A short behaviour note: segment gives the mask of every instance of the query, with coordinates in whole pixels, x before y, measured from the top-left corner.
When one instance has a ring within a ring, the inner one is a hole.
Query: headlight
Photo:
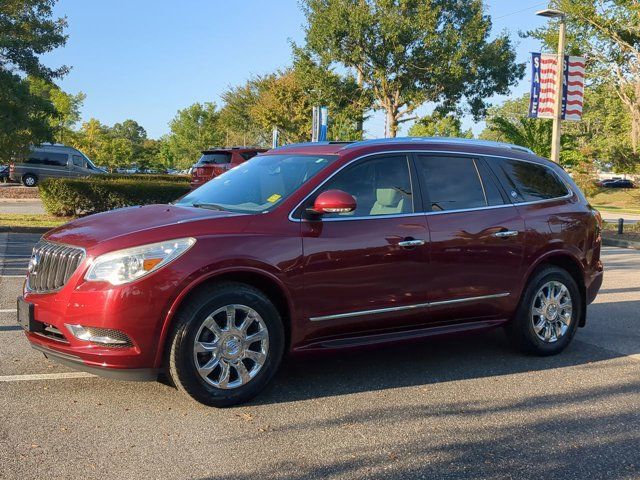
[[[93,260],[92,264],[85,276],[86,281],[105,281],[115,285],[128,283],[149,274],[176,259],[195,244],[196,240],[192,238],[184,238],[145,245],[112,252],[99,256]]]

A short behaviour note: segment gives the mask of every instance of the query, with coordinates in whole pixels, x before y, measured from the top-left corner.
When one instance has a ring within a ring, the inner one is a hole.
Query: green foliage
[[[13,156],[26,151],[30,144],[53,141],[53,132],[50,125],[50,119],[56,115],[55,107],[48,101],[31,93],[28,82],[17,75],[0,69],[0,161],[6,161]]]
[[[260,94],[260,79],[250,79],[243,85],[235,87],[229,87],[221,96],[224,102],[218,121],[218,125],[225,137],[225,145],[245,145],[266,146],[271,144],[271,128],[264,128],[256,122],[251,113],[252,109],[258,101]]]
[[[625,129],[625,137],[615,134],[615,146],[606,146],[605,150],[623,171],[628,171],[638,167],[640,149],[640,6],[638,2],[625,0],[553,0],[550,5],[567,13],[567,50],[570,54],[587,56],[587,83],[597,89],[604,89],[608,98],[612,98],[606,90],[613,91],[618,98],[614,101],[620,108],[616,111],[608,111],[607,116],[611,118],[624,111],[627,117],[622,121],[630,126]],[[527,35],[540,39],[548,49],[555,49],[557,44],[558,21],[550,21],[547,26],[527,33]]]
[[[197,161],[203,149],[221,145],[224,139],[223,134],[217,124],[220,114],[215,104],[208,102],[203,104],[197,103],[177,112],[176,116],[169,124],[171,133],[167,140],[167,148],[175,165],[181,168],[187,168]]]
[[[422,137],[446,137],[469,138],[473,138],[473,133],[470,129],[463,131],[461,126],[461,122],[459,118],[453,115],[444,115],[437,113],[425,116],[420,119],[412,126],[408,132],[409,136]]]
[[[162,203],[170,203],[189,191],[189,185],[183,182],[146,179],[121,177],[122,178],[110,178],[106,176],[94,176],[87,178],[52,178],[44,180],[39,184],[39,188],[44,207],[49,214],[57,216],[70,216],[91,214],[128,206]]]
[[[51,101],[33,94],[30,90],[26,75],[49,82],[64,75],[69,70],[65,67],[54,69],[46,66],[40,62],[39,56],[65,44],[66,38],[63,31],[66,24],[64,19],[51,19],[54,0],[3,0],[0,9],[0,157],[7,158],[25,151],[30,144],[53,140],[53,133],[49,122],[57,113]]]
[[[415,109],[427,102],[434,102],[440,112],[459,110],[461,101],[466,98],[469,110],[476,118],[485,114],[485,99],[495,93],[504,94],[524,74],[524,65],[515,64],[515,54],[507,36],[502,34],[489,41],[491,21],[484,13],[484,3],[480,0],[407,0],[400,2],[385,0],[303,0],[302,7],[307,20],[306,35],[306,48],[327,64],[336,63],[358,72],[362,79],[364,87],[370,90],[376,101],[375,107],[386,111],[389,136],[395,136],[400,122],[410,120]]]
[[[29,86],[31,93],[51,103],[55,109],[55,113],[49,116],[49,123],[54,134],[54,139],[56,142],[66,144],[71,142],[74,134],[72,129],[80,119],[80,110],[87,95],[81,92],[75,95],[69,94],[61,90],[58,86],[51,82],[35,77],[28,77]]]
[[[551,150],[552,128],[552,120],[528,118],[529,94],[525,95],[519,98],[505,101],[502,105],[490,108],[486,120],[486,128],[479,137],[483,139],[511,143],[529,148],[542,157],[549,158]],[[576,139],[574,135],[564,134],[561,139],[562,147],[560,158],[560,164],[569,167],[584,160],[584,155],[577,150]]]
[[[99,181],[118,181],[123,180],[127,181],[148,182],[171,182],[189,184],[191,180],[189,176],[183,175],[157,174],[134,174],[130,175],[126,174],[107,174],[109,175],[96,176],[95,179]]]

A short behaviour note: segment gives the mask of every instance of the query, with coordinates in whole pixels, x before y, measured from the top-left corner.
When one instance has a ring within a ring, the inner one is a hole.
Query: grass
[[[636,233],[640,234],[640,222],[634,224],[628,223],[624,223],[624,233]],[[603,231],[608,232],[617,232],[617,228],[618,226],[617,222],[603,222]]]
[[[38,227],[53,228],[66,223],[73,219],[69,217],[60,217],[44,214],[0,214],[0,227],[14,227],[18,226],[23,227]]]
[[[625,213],[640,214],[640,187],[633,189],[600,189],[598,193],[589,198],[590,203],[599,210],[605,210],[613,212]]]

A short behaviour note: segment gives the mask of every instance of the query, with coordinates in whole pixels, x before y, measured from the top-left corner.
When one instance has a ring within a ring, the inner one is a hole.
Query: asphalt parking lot
[[[19,294],[28,255],[37,235],[0,234],[0,478],[197,478],[225,479],[388,478],[497,478],[628,479],[640,476],[640,251],[605,248],[606,279],[596,303],[589,307],[587,328],[580,329],[573,343],[563,354],[550,358],[526,357],[512,351],[501,331],[494,331],[480,336],[433,341],[287,363],[268,392],[246,406],[221,411],[201,406],[161,383],[129,383],[112,381],[73,372],[49,362],[29,347],[15,321],[15,298]]]

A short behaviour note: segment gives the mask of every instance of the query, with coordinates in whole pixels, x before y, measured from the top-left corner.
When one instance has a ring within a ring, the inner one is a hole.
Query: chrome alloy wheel
[[[269,337],[267,327],[261,316],[253,309],[243,305],[233,304],[217,309],[204,320],[195,337],[193,349],[193,357],[198,373],[205,382],[217,388],[224,389],[233,389],[247,384],[260,370],[264,364],[267,357],[269,345]]]
[[[546,283],[539,289],[534,298],[533,304],[531,308],[531,319],[533,324],[533,328],[538,338],[547,343],[554,343],[564,336],[568,330],[572,319],[572,301],[570,293],[566,286],[558,281],[551,281]]]

